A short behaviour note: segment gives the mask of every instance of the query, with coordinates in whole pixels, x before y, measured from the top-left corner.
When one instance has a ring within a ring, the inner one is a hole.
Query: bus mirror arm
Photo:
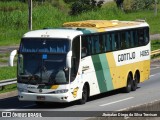
[[[71,63],[72,51],[70,51],[67,53],[66,62],[66,66],[67,68],[71,68]]]
[[[13,50],[10,54],[9,59],[9,66],[13,67],[13,64],[16,53],[17,55],[17,50]]]

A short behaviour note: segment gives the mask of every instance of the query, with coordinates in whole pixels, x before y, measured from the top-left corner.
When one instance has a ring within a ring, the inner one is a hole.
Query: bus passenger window
[[[115,34],[113,33],[110,35],[113,37],[109,38],[112,40],[110,40],[112,44],[112,50],[114,51],[116,47],[115,40]]]
[[[81,53],[81,57],[86,57],[87,55],[88,41],[88,37],[87,36],[83,36],[82,39],[82,44]]]
[[[125,35],[126,33],[126,48],[130,48],[131,46],[131,35],[129,30],[128,32],[126,31]]]
[[[102,39],[103,43],[102,41],[103,45],[103,49],[105,53],[107,51],[106,46],[107,48],[106,43],[106,39],[105,35],[102,35]]]
[[[120,48],[120,37],[118,33],[116,33],[115,36],[115,46],[116,50],[119,50]]]
[[[111,41],[110,37],[111,39],[110,34],[106,34],[108,35],[105,35],[105,40],[106,46],[105,44],[106,49],[106,53],[107,52],[111,51]]]
[[[133,31],[130,32],[131,36],[131,46],[133,49],[134,45],[134,40]]]
[[[126,49],[126,39],[125,32],[121,32],[121,38],[120,36],[121,40],[121,49]]]
[[[149,35],[148,37],[149,33],[149,29],[147,28],[145,28],[144,31],[144,39],[145,45],[148,44],[149,40]]]
[[[87,55],[91,55],[92,53],[92,44],[91,37],[87,36],[86,35],[87,45]]]
[[[138,35],[137,30],[134,30],[133,32],[133,36],[134,40],[133,38],[134,42],[134,47],[138,47],[139,46],[138,43]]]
[[[96,54],[100,52],[99,40],[98,36],[93,36],[92,38],[91,36],[92,42],[92,54]]]
[[[100,53],[104,53],[105,51],[105,39],[104,35],[99,35],[99,41]]]
[[[81,56],[82,58],[86,56],[87,56],[87,48],[86,47],[82,47],[81,52]]]
[[[139,29],[138,32],[138,36],[139,46],[141,46],[145,44],[144,36],[144,32],[143,29]]]

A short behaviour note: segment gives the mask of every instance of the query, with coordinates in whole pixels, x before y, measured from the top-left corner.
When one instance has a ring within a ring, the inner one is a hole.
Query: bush
[[[65,3],[73,3],[74,2],[78,0],[64,0]]]
[[[154,4],[154,0],[124,0],[123,4],[123,8],[125,12],[137,11],[140,10],[149,9],[153,9],[152,5]]]
[[[114,0],[116,3],[118,8],[122,8],[123,4],[123,1],[125,0]]]
[[[88,0],[77,0],[79,1],[75,1],[71,6],[71,7],[70,15],[77,15],[83,12],[85,12],[91,10],[96,10],[96,9],[101,7],[103,3],[103,1],[96,2],[96,0],[90,0],[92,1]]]

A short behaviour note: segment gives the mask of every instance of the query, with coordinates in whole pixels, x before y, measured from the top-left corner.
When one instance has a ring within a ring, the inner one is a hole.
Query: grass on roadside
[[[0,80],[3,80],[12,78],[16,78],[16,67],[15,66],[13,67],[0,67]]]
[[[159,12],[158,15],[154,17],[154,10],[148,10],[140,11],[132,13],[125,13],[117,8],[115,2],[112,2],[103,6],[101,9],[87,12],[85,12],[77,16],[71,16],[67,14],[68,10],[68,7],[64,7],[62,6],[66,6],[60,2],[55,2],[51,4],[50,3],[40,4],[35,4],[33,7],[33,30],[46,28],[47,27],[52,27],[50,28],[59,27],[65,22],[72,21],[88,20],[90,19],[95,20],[93,19],[105,20],[109,20],[113,19],[122,20],[128,20],[145,19],[149,24],[151,29],[150,29],[152,34],[156,33],[160,33],[160,16]],[[8,45],[12,45],[19,44],[20,40],[24,33],[28,32],[28,8],[26,3],[18,2],[0,2],[0,19],[1,17],[0,24],[0,46]],[[159,3],[158,8],[159,9],[160,8],[160,4]],[[59,6],[59,8],[58,8],[54,6]],[[62,8],[64,9],[59,9]]]
[[[3,80],[12,78],[16,78],[16,66],[14,67],[0,67],[0,80]],[[5,86],[3,90],[2,91],[2,87],[0,87],[0,93],[3,93],[13,91],[17,89],[17,84],[13,84]]]
[[[154,50],[160,49],[160,40],[152,40],[151,43],[151,48],[152,52]]]
[[[17,84],[11,84],[13,85],[9,85],[5,86],[3,90],[0,90],[0,94],[3,93],[10,92],[16,90],[17,90]],[[0,89],[1,89],[1,88],[0,87]]]

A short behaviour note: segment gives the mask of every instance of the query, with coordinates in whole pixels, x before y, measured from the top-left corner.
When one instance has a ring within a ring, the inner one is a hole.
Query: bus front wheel
[[[87,102],[88,96],[88,89],[87,85],[84,85],[82,93],[82,97],[79,101],[80,104],[85,104]]]

